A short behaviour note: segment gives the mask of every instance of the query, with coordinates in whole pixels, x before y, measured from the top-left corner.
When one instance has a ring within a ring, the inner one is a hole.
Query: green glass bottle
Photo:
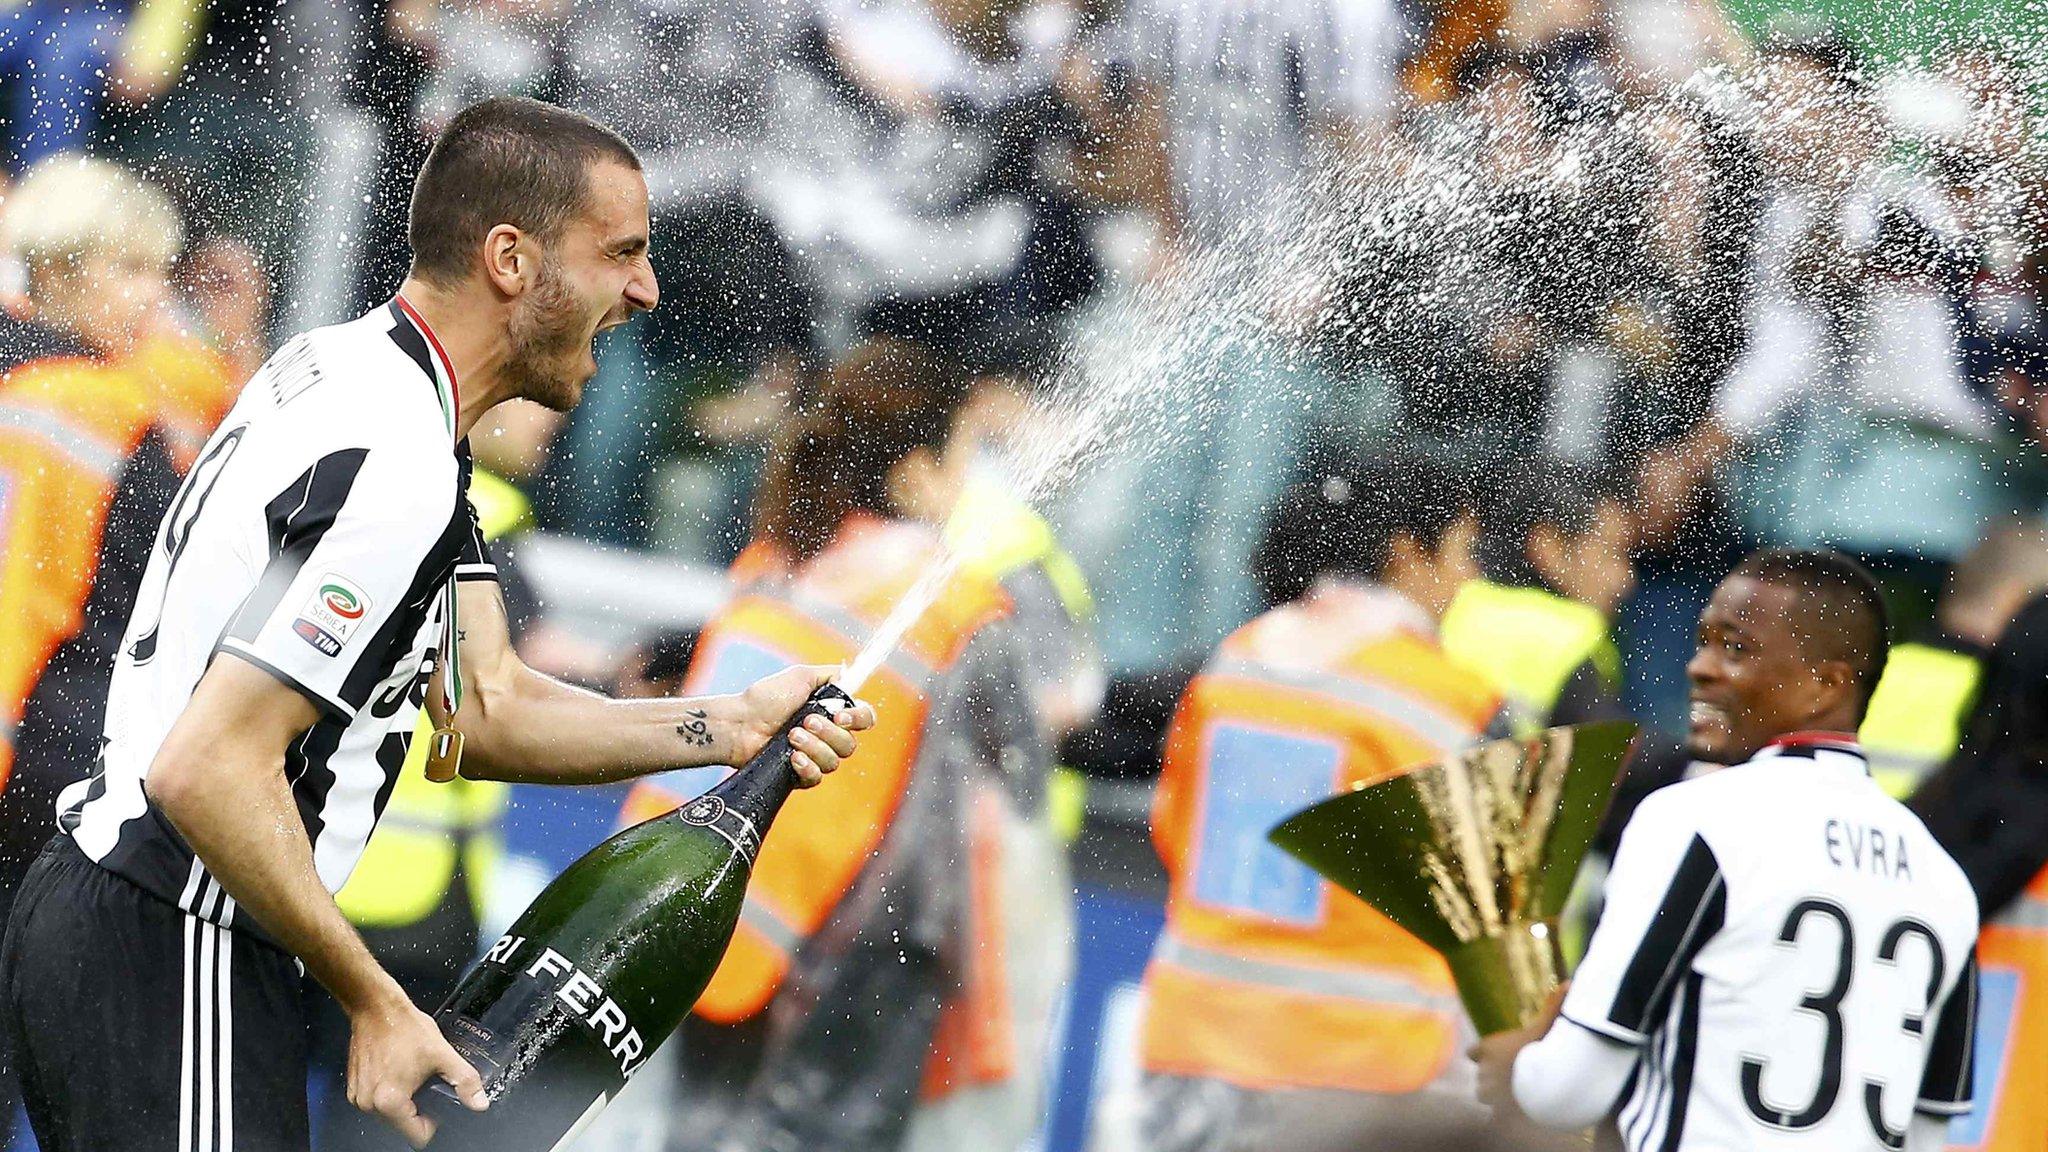
[[[568,868],[539,895],[457,986],[435,1015],[442,1033],[479,1072],[492,1105],[485,1113],[470,1113],[439,1080],[419,1093],[417,1103],[437,1124],[436,1152],[548,1152],[565,1147],[613,1098],[657,1046],[676,1029],[714,974],[734,932],[758,847],[795,783],[787,735],[809,715],[833,715],[852,706],[851,697],[834,685],[820,687],[767,747],[725,783],[667,815],[642,823],[611,837]]]

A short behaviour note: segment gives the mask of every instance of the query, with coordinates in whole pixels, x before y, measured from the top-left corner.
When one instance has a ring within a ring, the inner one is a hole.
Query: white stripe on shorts
[[[180,1062],[179,1152],[233,1152],[232,1070],[233,1048],[231,995],[233,939],[227,930],[202,918],[226,900],[225,893],[209,881],[201,886],[200,913],[186,916]]]

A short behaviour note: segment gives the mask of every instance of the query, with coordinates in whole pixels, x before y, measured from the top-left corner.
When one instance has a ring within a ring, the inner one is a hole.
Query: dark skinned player
[[[1631,1152],[1716,1148],[1914,1151],[1941,1148],[1948,1118],[1968,1110],[1978,908],[1961,871],[1914,816],[1875,785],[1854,736],[1886,660],[1888,624],[1881,592],[1866,570],[1833,552],[1778,550],[1752,555],[1720,584],[1701,618],[1698,649],[1687,670],[1693,688],[1688,748],[1695,759],[1724,767],[1652,794],[1629,820],[1610,878],[1605,913],[1574,980],[1543,1020],[1478,1044],[1482,1098],[1553,1128],[1582,1128],[1611,1117]]]

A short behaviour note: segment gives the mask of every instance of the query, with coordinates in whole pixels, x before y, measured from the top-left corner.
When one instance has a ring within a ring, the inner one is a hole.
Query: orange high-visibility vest
[[[1980,971],[1976,1054],[1977,1067],[1975,1111],[1951,1125],[1952,1148],[2004,1152],[2041,1152],[2048,1147],[2048,869],[2035,877],[2023,893],[1982,927],[1978,947]]]
[[[232,400],[233,390],[215,357],[183,341],[165,338],[148,342],[131,359],[115,365],[79,357],[54,358],[19,366],[0,379],[0,788],[4,785],[13,763],[13,730],[50,657],[83,623],[83,612],[94,585],[105,521],[125,467],[153,426],[175,441],[188,438],[172,431],[198,430],[201,441]],[[174,458],[181,468],[191,460],[172,443]]]
[[[860,692],[877,710],[877,726],[861,736],[861,749],[816,791],[792,795],[762,845],[732,944],[694,1010],[706,1020],[727,1025],[750,1018],[770,1004],[801,944],[821,926],[860,874],[890,828],[921,747],[932,690],[980,627],[1008,610],[1008,598],[997,584],[967,576],[955,576]],[[758,544],[734,565],[743,589],[702,631],[685,687],[689,693],[734,691],[789,664],[847,664],[905,591],[918,581],[938,555],[937,535],[919,526],[862,516],[848,520],[830,547],[792,575]],[[683,798],[657,781],[642,781],[627,801],[626,819],[644,819],[674,808]]]
[[[1270,828],[1299,809],[1345,789],[1443,758],[1477,738],[1501,703],[1497,693],[1477,676],[1452,664],[1431,638],[1412,628],[1358,620],[1296,604],[1271,611],[1230,637],[1186,692],[1169,732],[1154,812],[1153,839],[1170,876],[1167,921],[1147,972],[1141,1058],[1147,1071],[1224,1080],[1252,1089],[1317,1088],[1393,1093],[1418,1090],[1442,1073],[1455,1051],[1460,1007],[1442,958],[1365,903],[1328,883],[1264,839]]]

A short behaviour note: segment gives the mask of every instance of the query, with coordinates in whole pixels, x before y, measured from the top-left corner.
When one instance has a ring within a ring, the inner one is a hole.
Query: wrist
[[[415,1009],[411,999],[387,973],[370,961],[370,970],[359,974],[352,980],[335,981],[341,987],[330,984],[329,988],[350,1020],[394,1018]]]
[[[675,732],[683,744],[686,757],[690,763],[735,765],[741,762],[747,738],[747,713],[741,697],[736,695],[690,697],[679,702],[680,711],[676,718]]]

